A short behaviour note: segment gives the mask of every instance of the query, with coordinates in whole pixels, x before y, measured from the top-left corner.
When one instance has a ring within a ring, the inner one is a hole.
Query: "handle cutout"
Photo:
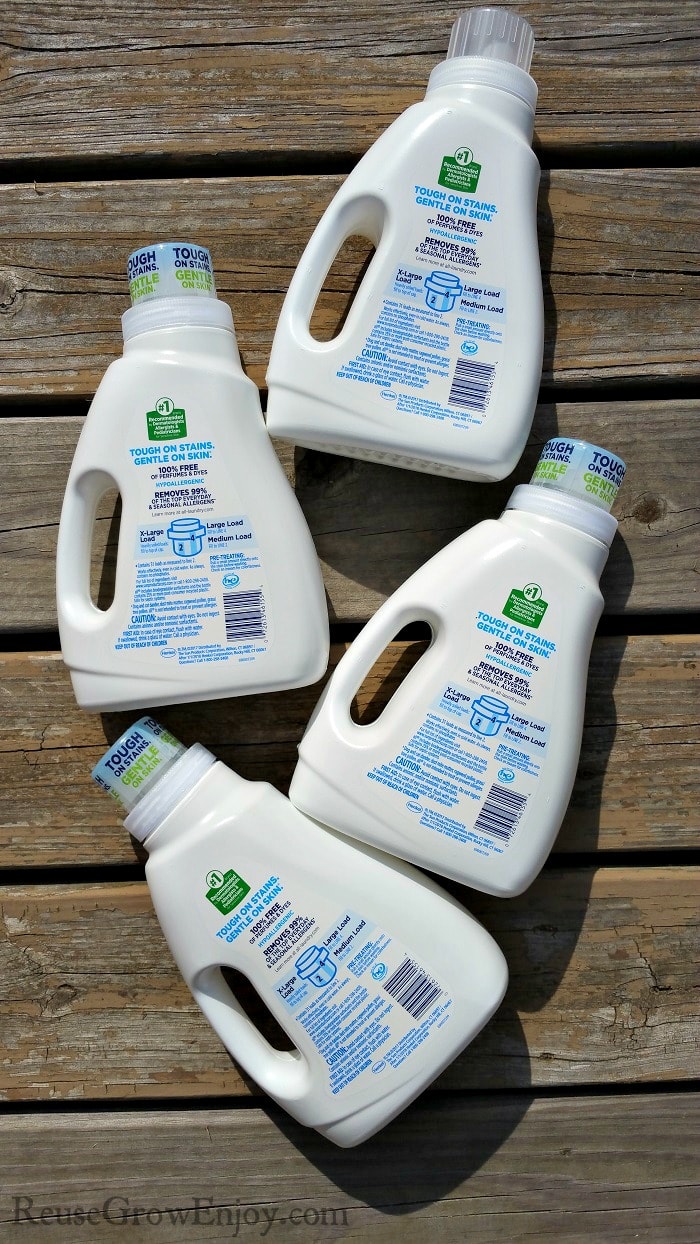
[[[90,576],[90,594],[93,605],[104,613],[111,607],[115,595],[118,546],[122,515],[122,498],[118,489],[110,484],[97,500],[91,535]]]
[[[273,1049],[278,1052],[292,1052],[296,1055],[300,1054],[290,1036],[280,1024],[248,977],[238,970],[228,965],[221,965],[220,970],[223,979],[248,1019]]]
[[[376,247],[370,239],[354,232],[344,240],[326,273],[324,281],[311,313],[309,324],[309,332],[313,339],[321,343],[332,341],[340,334],[376,251]]]
[[[359,726],[369,725],[377,721],[393,699],[397,691],[430,647],[434,638],[433,629],[427,621],[414,622],[398,631],[387,644],[365,677],[352,700],[350,714],[352,721]]]

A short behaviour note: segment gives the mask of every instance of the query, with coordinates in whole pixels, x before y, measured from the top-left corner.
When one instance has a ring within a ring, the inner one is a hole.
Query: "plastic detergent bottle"
[[[69,668],[77,701],[85,710],[116,709],[270,691],[312,683],[326,671],[329,643],[327,610],[319,565],[307,525],[266,432],[256,386],[242,372],[230,308],[217,298],[209,251],[190,244],[163,243],[134,252],[127,261],[133,307],[123,314],[124,354],[108,368],[88,413],[69,476],[60,523],[57,559],[58,620],[64,659]],[[122,509],[113,604],[99,609],[90,596],[90,553],[96,506],[104,492],[115,487],[121,493]]]
[[[302,811],[343,832],[491,894],[510,897],[523,891],[539,872],[559,830],[573,786],[581,740],[587,669],[593,635],[603,602],[598,583],[618,523],[608,511],[625,474],[624,462],[605,450],[578,440],[554,439],[546,443],[530,484],[516,487],[501,518],[482,522],[442,550],[393,594],[355,640],[339,664],[316,709],[302,742],[289,796]],[[433,639],[375,722],[359,726],[349,716],[352,698],[381,652],[403,627],[420,619],[430,623]]]
[[[352,843],[304,817],[269,784],[243,780],[199,744],[186,749],[154,720],[145,716],[119,739],[93,771],[94,778],[128,813],[124,825],[149,851],[146,873],[158,918],[177,964],[195,998],[228,1050],[258,1084],[302,1123],[315,1128],[340,1146],[353,1146],[376,1132],[404,1108],[472,1039],[497,1009],[507,985],[507,965],[493,938],[446,893],[409,866]],[[226,965],[245,974],[294,1045],[291,1052],[274,1048],[242,1009],[221,972]]]
[[[425,99],[407,110],[374,144],[336,194],[307,246],[289,288],[276,331],[268,373],[268,430],[312,448],[470,480],[497,481],[511,472],[523,451],[534,413],[542,367],[543,307],[536,224],[539,165],[531,148],[537,87],[528,73],[535,39],[528,23],[509,11],[489,8],[463,12],[454,25],[446,59],[431,72]],[[377,247],[340,332],[330,341],[315,340],[309,329],[312,312],[328,271],[343,242],[352,234],[367,238]]]

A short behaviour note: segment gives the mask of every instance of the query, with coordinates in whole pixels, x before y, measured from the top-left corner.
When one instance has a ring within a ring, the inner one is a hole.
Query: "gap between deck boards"
[[[605,870],[651,867],[700,867],[700,847],[670,848],[626,850],[599,850],[587,852],[552,852],[543,865],[542,872],[569,870]],[[134,862],[130,864],[112,864],[100,865],[71,863],[39,866],[0,867],[0,887],[12,887],[21,885],[52,886],[128,883],[145,881],[145,863]],[[450,881],[435,874],[435,880],[447,888],[451,885]]]
[[[120,1099],[85,1098],[2,1102],[2,1117],[23,1116],[105,1114],[143,1114],[152,1109],[161,1112],[174,1113],[178,1111],[197,1113],[208,1111],[218,1112],[259,1110],[262,1105],[274,1108],[270,1098],[262,1091],[249,1097],[215,1096],[191,1097]],[[485,1093],[483,1089],[429,1088],[421,1094],[419,1102],[427,1109],[446,1100],[468,1103],[485,1097],[498,1099],[511,1098],[527,1104],[541,1100],[574,1099],[583,1097],[608,1098],[650,1096],[667,1097],[679,1093],[695,1095],[700,1093],[700,1082],[691,1080],[668,1080],[670,1081],[576,1085],[542,1085],[535,1089],[503,1086],[491,1088]]]
[[[670,635],[687,636],[700,633],[700,613],[641,613],[629,615],[603,615],[596,630],[596,637],[613,637]],[[0,653],[60,651],[60,636],[57,630],[45,630],[27,631],[17,630],[0,633]],[[366,624],[362,622],[341,622],[330,624],[331,643],[351,643],[359,634]],[[396,638],[405,642],[421,638],[417,625],[404,628]]]
[[[362,158],[362,153],[341,150],[320,156],[313,152],[255,151],[232,154],[192,156],[152,156],[133,154],[126,156],[94,156],[84,159],[32,157],[0,160],[0,185],[37,181],[81,182],[117,178],[121,180],[163,180],[175,178],[260,177],[274,173],[280,177],[331,175],[347,176]],[[700,144],[691,140],[655,142],[615,143],[550,146],[535,142],[534,149],[543,172],[562,169],[619,169],[643,167],[650,169],[693,167],[700,163]]]

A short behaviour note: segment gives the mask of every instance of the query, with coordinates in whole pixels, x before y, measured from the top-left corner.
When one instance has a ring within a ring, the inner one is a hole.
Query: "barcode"
[[[432,978],[425,973],[422,968],[409,958],[406,958],[390,977],[384,986],[385,991],[410,1013],[415,1019],[419,1019],[442,993],[441,989]]]
[[[479,363],[465,359],[457,359],[447,403],[481,411],[485,410],[488,403],[495,373],[495,365]]]
[[[488,792],[486,800],[474,824],[475,831],[482,832],[501,839],[510,840],[527,803],[528,797],[494,783]]]
[[[263,638],[266,634],[266,622],[264,598],[262,589],[223,594],[224,617],[227,642],[233,642]]]

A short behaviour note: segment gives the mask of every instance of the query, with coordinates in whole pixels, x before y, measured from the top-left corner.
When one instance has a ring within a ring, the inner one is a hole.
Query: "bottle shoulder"
[[[571,619],[572,631],[580,624],[585,631],[598,616],[602,607],[602,597],[597,578],[585,560],[572,555],[571,550],[538,532],[512,527],[497,518],[481,522],[443,548],[406,580],[378,610],[369,626],[385,629],[390,618],[400,619],[403,626],[411,619],[428,621],[436,634],[444,620],[458,621],[454,642],[463,643],[463,619],[476,609],[499,613],[513,590],[521,591],[530,581],[546,585],[547,598],[556,604],[557,612],[568,609],[568,603],[577,604]]]
[[[390,873],[401,891],[420,890],[445,906],[462,910],[435,882],[415,870],[410,864],[387,856],[365,844],[350,844],[346,837],[306,816],[271,784],[243,779],[222,762],[215,762],[145,843],[150,854],[146,870],[151,876],[176,869],[186,885],[191,883],[192,869],[209,862],[211,868],[212,849],[223,848],[225,856],[230,854],[231,844],[235,841],[237,858],[250,862],[257,859],[261,867],[284,871],[302,883],[336,880],[339,868],[346,870],[348,886],[354,883],[361,887],[374,878],[384,886],[391,884]]]
[[[512,533],[500,519],[485,519],[463,533],[440,550],[417,570],[398,591],[409,585],[413,587],[439,580],[446,585],[467,584],[479,578],[492,576],[495,566],[517,557],[528,542],[522,533]]]
[[[386,172],[413,162],[424,149],[434,164],[435,143],[444,137],[446,148],[442,156],[453,155],[454,141],[462,142],[465,124],[469,125],[469,147],[499,144],[522,150],[524,159],[538,170],[539,165],[528,138],[494,108],[494,92],[489,88],[474,86],[466,88],[456,87],[442,89],[413,104],[395,119],[375,141],[349,175],[341,190],[361,180],[366,171],[377,166]]]
[[[232,361],[216,358],[155,354],[150,356],[144,352],[124,355],[114,360],[103,375],[90,404],[81,435],[81,442],[98,434],[105,454],[124,447],[134,434],[140,443],[150,441],[147,420],[160,400],[166,399],[175,409],[184,409],[188,439],[201,439],[206,431],[219,425],[225,433],[230,429],[232,417],[237,419],[236,436],[245,428],[251,428],[267,438],[257,386]]]

